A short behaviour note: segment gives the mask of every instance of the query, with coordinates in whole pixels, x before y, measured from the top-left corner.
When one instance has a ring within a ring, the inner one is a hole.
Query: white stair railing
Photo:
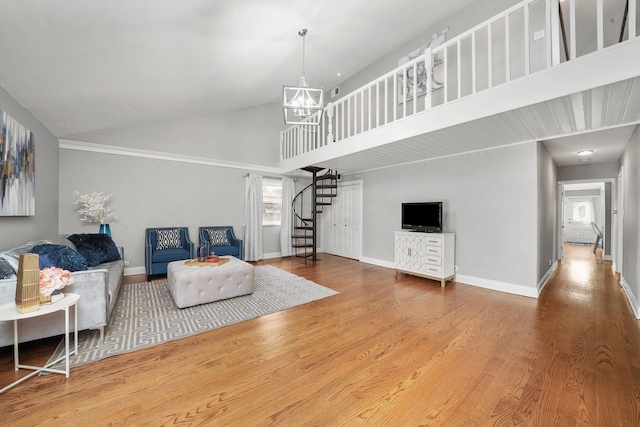
[[[567,30],[568,59],[596,53],[618,42],[617,38],[613,41],[604,34],[604,22],[609,18],[604,7],[608,0],[585,2],[578,0],[567,0],[561,3],[556,0],[525,0],[433,49],[426,48],[424,53],[325,107],[319,126],[295,125],[281,132],[281,159],[285,160],[333,144],[439,106],[553,67],[567,60],[562,47],[564,42],[560,28],[560,7],[562,7]],[[627,0],[628,11],[626,29],[626,41],[635,40],[638,36],[636,17],[639,0]],[[596,33],[590,44],[578,44],[582,32]],[[578,11],[582,17],[593,16],[593,21],[576,23]],[[621,16],[623,10],[614,12]]]

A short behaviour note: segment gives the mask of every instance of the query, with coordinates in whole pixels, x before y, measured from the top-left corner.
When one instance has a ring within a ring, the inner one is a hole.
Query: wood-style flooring
[[[640,321],[636,320],[610,265],[587,247],[566,246],[565,258],[538,299],[517,296],[457,283],[441,288],[438,282],[405,275],[394,276],[393,270],[323,254],[320,262],[305,264],[301,259],[289,258],[263,261],[341,292],[325,299],[205,333],[72,369],[69,380],[60,375],[37,376],[0,395],[0,425],[21,426],[49,425],[186,426],[556,426],[640,426]],[[20,354],[34,362],[47,359],[58,339],[22,345]],[[0,348],[0,386],[26,374],[13,372],[12,347]]]

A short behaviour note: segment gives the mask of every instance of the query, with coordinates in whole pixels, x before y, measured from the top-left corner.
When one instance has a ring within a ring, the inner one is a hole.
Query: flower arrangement
[[[82,206],[78,211],[81,215],[81,220],[85,222],[105,224],[109,218],[118,219],[115,211],[108,207],[106,205],[113,195],[106,195],[102,192],[95,192],[87,194],[82,194],[76,191],[74,192],[75,200],[74,204]]]
[[[69,271],[56,267],[48,267],[40,270],[39,277],[39,291],[41,296],[49,296],[56,290],[60,290],[67,286],[72,284],[74,280]]]

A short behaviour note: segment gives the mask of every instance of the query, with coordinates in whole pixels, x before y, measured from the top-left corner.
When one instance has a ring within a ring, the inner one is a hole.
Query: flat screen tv
[[[422,232],[441,232],[443,223],[443,202],[415,202],[411,203],[402,203],[402,229],[407,229]]]

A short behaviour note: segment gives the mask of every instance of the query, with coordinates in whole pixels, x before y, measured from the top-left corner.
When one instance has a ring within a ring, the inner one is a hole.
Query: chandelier
[[[299,86],[283,86],[283,108],[285,124],[300,124],[319,125],[322,114],[323,102],[323,90],[309,87],[307,83],[304,70],[305,61],[305,37],[307,33],[307,29],[301,29],[298,33],[303,39],[302,73]]]

